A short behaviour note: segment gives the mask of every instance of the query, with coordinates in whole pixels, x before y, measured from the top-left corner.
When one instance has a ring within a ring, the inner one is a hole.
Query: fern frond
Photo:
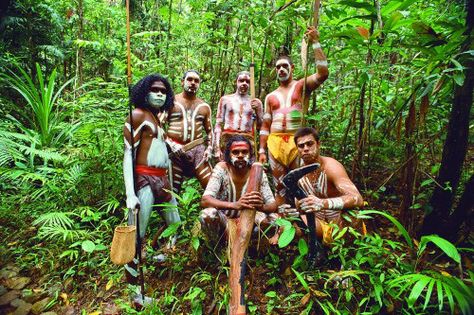
[[[59,227],[65,229],[71,229],[74,225],[74,221],[69,217],[74,216],[78,216],[72,212],[52,212],[43,214],[36,219],[32,224],[35,225],[41,225],[40,229],[41,228],[46,227]]]

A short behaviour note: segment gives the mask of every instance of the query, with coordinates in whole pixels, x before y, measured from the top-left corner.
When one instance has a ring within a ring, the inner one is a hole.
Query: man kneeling
[[[253,158],[253,151],[250,143],[248,139],[241,135],[233,135],[227,142],[224,155],[224,162],[219,162],[214,169],[201,201],[201,206],[206,209],[201,211],[200,219],[203,229],[208,233],[220,236],[224,233],[227,227],[228,219],[238,218],[240,211],[249,209],[257,211],[255,219],[256,226],[268,225],[278,217],[276,214],[265,214],[276,212],[277,206],[273,195],[270,188],[267,176],[263,174],[259,192],[245,192],[248,182]]]
[[[327,223],[333,223],[338,225],[342,225],[342,209],[352,209],[363,206],[363,199],[355,185],[349,178],[342,164],[333,158],[320,155],[320,142],[318,133],[314,128],[304,127],[297,130],[294,136],[294,140],[297,147],[299,157],[302,159],[305,165],[316,163],[320,164],[319,168],[300,179],[298,184],[306,193],[309,196],[297,202],[297,209],[292,209],[288,204],[284,204],[279,207],[279,211],[291,216],[301,216],[301,219],[307,224],[306,214],[313,212],[315,217],[316,230],[318,239],[322,240],[326,244],[330,242],[332,230]]]

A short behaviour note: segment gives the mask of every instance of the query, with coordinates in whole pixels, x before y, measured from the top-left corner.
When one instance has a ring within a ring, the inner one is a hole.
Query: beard
[[[239,169],[243,169],[249,166],[250,166],[250,162],[248,157],[246,157],[242,160],[237,159],[232,157],[231,160],[232,165],[236,168]]]

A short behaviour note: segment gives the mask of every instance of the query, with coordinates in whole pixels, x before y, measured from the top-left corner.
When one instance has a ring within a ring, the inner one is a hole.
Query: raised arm
[[[259,162],[262,163],[266,163],[267,161],[266,151],[267,147],[267,140],[270,132],[272,121],[272,109],[269,103],[269,99],[272,95],[270,94],[266,96],[265,101],[262,127],[261,126],[260,133],[260,148],[258,154],[259,152]]]
[[[263,107],[262,102],[257,98],[255,98],[251,100],[251,104],[252,108],[254,111],[256,119],[256,129],[254,132],[260,131],[262,125],[263,119]]]
[[[308,49],[312,49],[314,52],[315,63],[318,72],[307,77],[307,93],[309,94],[322,84],[327,78],[329,73],[328,70],[328,65],[326,57],[321,47],[319,40],[319,33],[313,26],[308,27],[307,31],[304,35],[308,36],[309,45]]]

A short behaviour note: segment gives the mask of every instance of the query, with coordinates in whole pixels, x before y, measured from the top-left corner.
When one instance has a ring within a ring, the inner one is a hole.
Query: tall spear
[[[129,112],[130,122],[131,146],[132,172],[133,176],[132,180],[134,189],[136,188],[134,183],[136,176],[135,164],[134,151],[134,128],[132,112],[132,104],[130,99],[132,83],[131,62],[131,55],[130,32],[130,0],[126,0],[126,34],[127,56],[127,81],[129,96]],[[144,278],[142,262],[141,249],[142,244],[140,236],[139,212],[139,208],[136,207],[135,209],[130,209],[135,216],[136,228],[136,241],[137,243],[135,256],[138,258],[138,266],[140,277],[140,285],[141,291],[142,303],[145,303],[144,288]]]
[[[307,83],[308,63],[307,64],[308,57],[308,46],[305,40],[304,35],[302,40],[301,55],[301,59],[303,68],[305,69],[304,74],[303,98],[302,106],[303,108],[301,122],[301,124],[303,127],[306,123],[306,116],[308,111],[309,103],[306,99],[306,87]],[[318,29],[319,22],[320,6],[321,0],[315,0],[313,10],[313,25],[316,30]]]
[[[251,100],[252,100],[256,97],[255,84],[255,71],[254,54],[253,43],[252,30],[251,28],[250,35],[251,56],[250,73],[250,82]],[[254,110],[253,116],[254,115],[253,127],[254,147],[254,155],[257,159],[258,158],[257,143],[257,114]]]

